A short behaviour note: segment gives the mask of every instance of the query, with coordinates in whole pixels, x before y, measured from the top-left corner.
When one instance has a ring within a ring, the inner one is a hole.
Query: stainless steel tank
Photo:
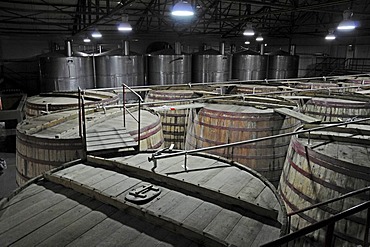
[[[268,78],[271,79],[277,79],[296,78],[298,75],[299,56],[295,55],[291,55],[287,52],[280,50],[269,54],[269,61]]]
[[[77,90],[79,86],[83,89],[94,88],[93,67],[93,61],[92,57],[87,57],[67,56],[63,54],[57,53],[50,53],[46,56],[40,57],[39,63],[40,69],[40,74],[41,92],[62,91],[66,91]]]
[[[175,54],[175,51],[167,51],[163,50],[158,52],[150,54],[146,56],[147,62],[147,83],[150,85],[159,85],[178,84],[187,83],[191,82],[191,55]]]
[[[121,48],[117,50],[95,57],[96,83],[97,88],[101,88],[120,87],[124,83],[130,86],[139,86],[144,85],[144,60],[142,55],[125,55]]]
[[[250,50],[243,51],[233,54],[232,61],[232,78],[239,80],[261,80],[265,79],[267,75],[268,57],[267,55],[261,55],[257,52]]]
[[[227,81],[231,79],[231,56],[227,55],[223,55],[219,52],[215,50],[211,49],[199,52],[192,55],[192,82],[218,82]]]

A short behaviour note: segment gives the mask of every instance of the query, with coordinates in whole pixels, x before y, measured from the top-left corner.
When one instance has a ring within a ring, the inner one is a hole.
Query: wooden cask
[[[303,113],[324,121],[331,122],[346,120],[354,117],[359,118],[365,118],[370,116],[370,103],[368,102],[355,100],[351,100],[335,98],[313,97],[307,102],[303,108]]]
[[[78,108],[78,91],[70,91],[66,92],[57,92],[45,93],[27,98],[25,107],[26,117],[33,117],[41,115],[46,112],[50,112],[67,109],[74,109]],[[103,91],[85,90],[85,103],[86,107],[94,106],[98,106],[111,105],[117,104],[119,99],[117,94]]]
[[[25,183],[26,181],[66,162],[83,157],[84,148],[82,140],[79,136],[78,119],[78,112],[75,110],[66,110],[52,113],[48,115],[40,116],[27,119],[17,126],[16,137],[16,161],[17,173],[16,177],[18,185]],[[160,120],[158,115],[145,111],[141,111],[140,142],[140,148],[143,150],[160,148],[163,144],[163,135]],[[87,125],[87,133],[99,133],[107,129],[115,130],[119,129],[123,129],[122,116],[122,111],[118,109],[109,109],[104,112],[103,110],[97,111],[91,110],[86,113]],[[133,140],[137,142],[138,135],[137,124],[135,120],[128,114],[126,115],[127,125],[127,131]],[[101,145],[110,145],[108,140],[101,138]],[[125,140],[119,136],[116,137],[119,139]],[[137,110],[132,113],[137,115]]]
[[[311,132],[310,137],[310,145],[306,135],[292,137],[279,185],[279,191],[283,198],[289,212],[293,212],[307,207],[320,202],[335,198],[346,193],[366,187],[370,185],[370,165],[369,146],[364,143],[363,139],[369,140],[370,136],[359,134],[351,134],[351,142],[346,142],[343,134],[327,131]],[[322,206],[299,214],[292,217],[291,222],[291,230],[295,231],[336,214],[360,203],[368,200],[368,195],[360,194],[359,195]],[[366,214],[366,209],[365,211],[347,218],[336,223],[334,233],[334,246],[362,246],[363,237],[365,232]],[[324,230],[320,230],[308,236],[307,241],[320,242],[322,247],[325,234]],[[358,133],[370,130],[369,125],[354,125],[349,124],[348,126],[359,130]],[[336,141],[334,137],[343,137],[341,141]],[[323,135],[329,137],[324,139]],[[328,142],[328,138],[333,140]]]
[[[184,149],[185,144],[186,132],[188,123],[189,109],[185,109],[175,110],[167,109],[169,110],[160,111],[161,120],[164,138],[166,148],[173,144],[175,149]],[[166,107],[166,105],[182,105],[191,103],[190,101],[184,102],[170,102],[175,100],[190,99],[198,96],[191,90],[154,90],[149,92],[146,98],[145,102],[160,102],[162,103],[152,104],[149,106],[161,106]]]
[[[224,144],[247,140],[285,133],[293,131],[299,122],[291,117],[286,117],[275,112],[271,109],[264,109],[264,110],[249,106],[230,105],[222,104],[208,104],[198,111],[194,109],[189,120],[189,125],[186,142],[186,150],[194,149]],[[290,140],[290,136],[285,137],[258,142],[250,144],[212,150],[209,153],[215,154],[232,160],[238,162],[255,170],[264,176],[277,187]]]
[[[280,91],[278,87],[276,86],[259,85],[255,84],[257,85],[237,85],[231,92],[231,93],[236,94],[249,94],[264,93]]]

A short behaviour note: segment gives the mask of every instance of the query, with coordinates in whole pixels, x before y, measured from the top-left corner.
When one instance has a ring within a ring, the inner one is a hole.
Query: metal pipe
[[[70,40],[66,40],[65,43],[65,53],[67,54],[64,54],[68,57],[71,57],[73,52],[72,51],[72,41]]]
[[[130,45],[129,41],[125,40],[127,41],[124,41],[124,54],[125,56],[129,56],[130,54]]]
[[[301,229],[294,232],[281,237],[268,243],[261,245],[261,247],[273,247],[280,246],[305,235],[312,232],[320,229],[334,222],[336,222],[349,216],[362,211],[369,208],[370,206],[370,201],[369,201],[362,203],[344,211],[328,218],[324,220],[318,222]]]
[[[139,101],[138,116],[138,150],[137,150],[139,153],[140,149],[140,145],[141,131],[140,129],[141,125],[140,127],[141,117],[141,101]]]
[[[82,139],[82,114],[81,110],[82,112],[81,107],[81,89],[82,88],[78,87],[78,104],[79,120],[79,135]]]
[[[221,42],[219,48],[219,52],[222,54],[220,55],[225,55],[225,42]]]
[[[225,144],[218,145],[214,146],[190,150],[177,152],[177,153],[166,154],[154,157],[156,158],[154,159],[161,159],[173,157],[188,154],[201,152],[208,151],[221,148],[232,147],[245,144],[249,144],[257,142],[269,140],[283,137],[290,136],[303,133],[308,133],[306,132],[321,130],[344,125],[347,125],[351,123],[356,123],[370,120],[370,118],[363,118],[365,119],[354,120],[350,122],[339,123],[326,126],[322,126],[304,130],[297,131],[281,134],[264,137],[254,139]]]
[[[260,44],[260,55],[264,55],[264,52],[265,44],[261,43],[263,44]]]
[[[296,53],[296,45],[295,44],[291,44],[290,47],[290,55],[293,55],[293,57]]]
[[[175,42],[175,54],[177,55],[181,55],[181,43],[179,42]]]
[[[307,211],[324,205],[349,197],[365,192],[370,190],[370,186],[351,192],[347,193],[343,195],[326,201],[312,205],[302,209],[298,210],[294,212],[288,213],[287,216],[291,216]]]
[[[126,115],[125,117],[126,111],[126,105],[124,104],[126,104],[125,100],[126,102],[125,95],[125,85],[122,85],[122,95],[123,107],[122,112],[123,110],[123,120],[124,128],[126,128]]]
[[[144,101],[141,96],[127,85],[124,83],[121,84],[128,89],[138,97],[141,102],[143,102]]]

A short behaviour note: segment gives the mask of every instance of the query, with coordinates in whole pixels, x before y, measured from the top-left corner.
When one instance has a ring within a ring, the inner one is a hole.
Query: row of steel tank
[[[71,44],[66,42],[65,54],[59,53],[50,53],[40,57],[40,88],[42,92],[75,90],[79,87],[84,88],[108,88],[121,86],[123,82],[130,86],[179,84],[193,82],[199,83],[210,82],[218,82],[234,80],[257,80],[295,78],[298,74],[298,63],[299,57],[280,50],[268,55],[263,55],[250,50],[239,52],[232,55],[226,55],[224,50],[218,51],[210,49],[191,54],[183,54],[177,49],[166,49],[144,55],[140,55],[129,52],[129,44],[123,48],[92,55],[76,52],[72,55]]]

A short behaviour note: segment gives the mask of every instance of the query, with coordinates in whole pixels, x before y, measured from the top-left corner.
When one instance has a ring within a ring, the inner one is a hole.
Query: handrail
[[[366,201],[342,212],[334,215],[328,218],[318,222],[296,231],[292,233],[288,234],[268,243],[261,245],[261,247],[273,247],[280,246],[298,238],[302,237],[307,234],[320,229],[326,226],[331,230],[326,233],[325,246],[331,246],[331,242],[332,234],[334,230],[334,224],[338,221],[359,212],[370,208],[370,201]],[[365,233],[364,246],[369,246],[365,243],[369,242]],[[368,219],[369,217],[369,209],[368,211]]]
[[[350,120],[345,122],[323,126],[313,128],[309,129],[290,132],[282,134],[273,135],[265,137],[257,138],[249,140],[240,141],[226,144],[217,145],[209,147],[200,148],[198,149],[188,150],[172,153],[149,157],[148,160],[151,161],[178,156],[184,155],[186,156],[189,154],[202,152],[216,149],[236,146],[245,144],[249,144],[257,142],[269,140],[299,134],[308,132],[310,134],[311,131],[314,131],[326,129],[333,127],[341,126],[350,124],[351,123],[356,123],[370,120],[370,118],[365,118],[363,119],[354,120],[352,119]],[[186,164],[186,160],[185,158],[185,162]]]
[[[125,129],[126,127],[126,112],[128,112],[138,124],[138,139],[137,137],[138,146],[137,151],[140,151],[140,147],[141,133],[140,129],[141,123],[140,125],[141,119],[141,103],[144,102],[144,101],[141,96],[132,89],[127,85],[124,83],[122,83],[122,90],[123,108],[123,124]],[[125,88],[126,88],[134,94],[139,99],[138,106],[138,119],[135,118],[130,111],[126,108],[125,97]]]

